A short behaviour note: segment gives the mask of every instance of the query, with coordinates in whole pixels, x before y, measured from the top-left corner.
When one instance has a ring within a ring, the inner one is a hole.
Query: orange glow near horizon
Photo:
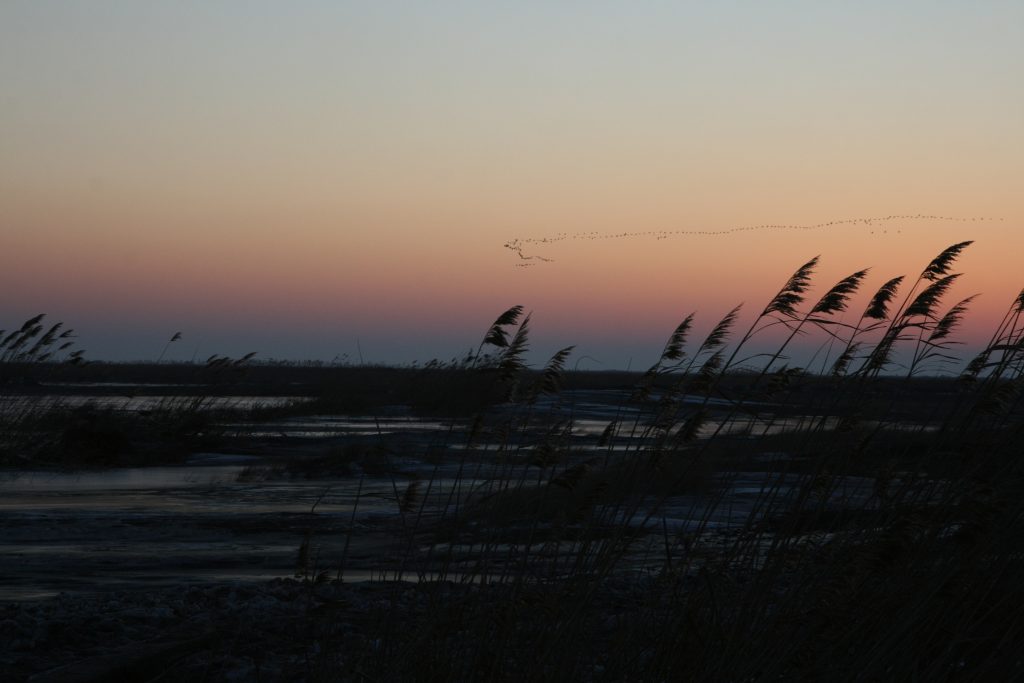
[[[468,349],[498,313],[516,303],[533,310],[537,351],[570,343],[609,366],[647,362],[681,318],[693,310],[705,330],[740,301],[753,316],[800,263],[822,256],[811,298],[856,269],[871,267],[865,294],[896,274],[913,278],[943,247],[975,239],[957,265],[964,274],[946,303],[980,292],[958,335],[970,345],[983,342],[1024,283],[1017,257],[1023,252],[1024,103],[1019,86],[1024,55],[1024,8],[873,7],[872,11],[808,6],[789,15],[765,8],[595,7],[586,12],[527,3],[518,9],[407,6],[400,11],[312,3],[302,13],[237,4],[110,8],[100,13],[17,2],[0,10],[0,83],[6,99],[0,129],[0,288],[0,329],[41,311],[61,318],[94,338],[95,357],[126,358],[151,356],[152,338],[184,328],[228,346],[210,351],[245,352],[255,342],[268,357],[328,357],[361,339],[382,349],[377,361],[404,362]],[[724,234],[645,235],[777,224],[807,225],[854,218],[910,214],[953,217],[839,224],[810,230],[759,229]],[[504,244],[519,239],[523,255],[550,258],[524,261]]]

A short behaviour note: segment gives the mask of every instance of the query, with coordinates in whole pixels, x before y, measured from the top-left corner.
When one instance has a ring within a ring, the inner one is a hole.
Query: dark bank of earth
[[[52,395],[95,403],[13,421],[23,439],[7,449],[16,471],[28,451],[70,470],[124,473],[131,464],[149,481],[160,463],[187,463],[162,469],[210,468],[166,484],[127,485],[103,501],[80,487],[7,494],[5,589],[40,589],[0,605],[0,679],[37,681],[638,680],[1003,680],[1024,676],[1021,647],[1019,412],[957,431],[935,416],[959,414],[964,389],[952,380],[875,381],[837,396],[833,379],[809,377],[771,393],[742,373],[723,379],[715,396],[674,396],[656,381],[638,402],[629,377],[566,374],[564,391],[498,405],[476,391],[479,375],[443,375],[457,387],[445,392],[434,370],[339,369],[332,386],[303,386],[302,371],[285,367],[265,376],[162,387],[154,374],[143,388],[127,389],[110,374],[73,388],[71,378],[6,393],[15,406]],[[315,570],[341,558],[345,580],[390,567],[395,576],[473,577],[489,584],[444,581],[335,583]],[[214,398],[303,397],[302,403],[218,411]],[[183,578],[170,572],[174,548],[196,568],[215,548],[211,573]],[[438,396],[453,396],[481,413],[479,420],[450,405],[425,406]],[[168,392],[171,410],[150,410],[148,392]],[[242,581],[240,569],[258,556],[259,572]],[[102,401],[139,392],[115,408]],[[359,411],[351,401],[369,401],[370,417]],[[201,384],[204,404],[187,401]],[[269,579],[292,575],[318,580]]]
[[[451,583],[312,583],[280,578],[263,584],[213,585],[153,591],[123,591],[101,594],[65,594],[44,602],[9,603],[0,607],[0,669],[10,681],[195,681],[199,680],[288,681],[375,679],[382,674],[393,680],[495,677],[514,680],[514,669],[494,670],[501,647],[514,650],[528,644],[539,623],[555,616],[546,605],[556,605],[567,587],[479,585]],[[576,615],[592,623],[590,643],[573,643],[573,658],[590,663],[584,666],[599,678],[606,668],[610,641],[618,623],[629,619],[629,603],[638,604],[634,594],[643,582],[608,582],[593,598],[586,614]],[[524,668],[536,671],[536,657],[545,650],[533,648],[530,652],[504,652],[500,659],[506,668],[520,657]],[[493,651],[480,647],[489,637]]]

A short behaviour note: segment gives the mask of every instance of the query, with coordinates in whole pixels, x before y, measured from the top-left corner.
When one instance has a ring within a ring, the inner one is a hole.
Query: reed
[[[689,315],[672,331],[656,364],[643,375],[620,416],[596,438],[579,435],[570,398],[557,395],[569,349],[558,353],[541,374],[542,392],[523,392],[499,414],[482,413],[475,421],[474,439],[492,445],[465,451],[479,456],[468,496],[415,499],[420,511],[402,562],[423,576],[454,577],[470,584],[454,606],[440,600],[436,582],[419,587],[431,602],[429,614],[412,623],[390,624],[382,654],[361,662],[362,670],[385,680],[424,679],[439,673],[449,680],[816,680],[984,680],[1024,674],[1014,644],[1024,635],[1019,613],[1024,593],[1016,580],[1024,555],[1024,482],[1015,446],[1021,433],[1021,319],[1024,297],[1017,297],[987,348],[967,367],[951,401],[939,401],[918,376],[954,361],[955,332],[974,297],[939,310],[958,278],[949,270],[967,242],[952,246],[930,262],[896,308],[891,307],[904,278],[892,278],[879,287],[854,325],[836,324],[830,315],[844,310],[869,273],[865,269],[846,277],[804,308],[816,258],[798,268],[734,344],[729,341],[740,311],[734,308],[688,356]],[[841,348],[827,376],[775,365],[794,339],[818,333]],[[753,375],[740,373],[743,350],[762,330],[784,325],[790,333]],[[523,384],[524,366],[497,354],[498,381]],[[758,467],[760,483],[739,500],[734,485]],[[492,334],[503,353],[526,346]],[[670,529],[668,517],[682,514],[688,523]],[[903,380],[884,374],[899,362]],[[408,509],[408,496],[396,494],[396,504]]]
[[[902,275],[879,284],[852,325],[835,316],[854,305],[871,272],[861,269],[811,297],[817,257],[801,265],[743,328],[740,306],[728,311],[703,340],[690,341],[696,317],[689,314],[673,329],[652,368],[622,385],[621,402],[596,421],[583,399],[594,376],[566,370],[574,347],[561,349],[537,371],[528,366],[531,318],[517,305],[499,316],[467,357],[405,370],[345,368],[350,377],[376,377],[380,384],[362,410],[370,413],[404,395],[425,414],[438,415],[457,403],[445,429],[421,449],[378,438],[326,453],[333,477],[352,479],[354,494],[341,517],[345,548],[336,559],[320,553],[312,530],[296,540],[297,573],[314,597],[333,577],[336,586],[359,567],[360,529],[386,529],[389,542],[372,560],[390,607],[359,623],[359,641],[318,640],[305,677],[312,680],[724,680],[1007,680],[1024,676],[1018,645],[1024,638],[1024,466],[1018,452],[1024,432],[1024,292],[1014,299],[986,345],[953,380],[926,376],[958,363],[956,334],[975,297],[945,301],[957,288],[956,260],[971,242],[960,242],[939,253],[907,287]],[[797,339],[822,352],[821,373],[792,365],[786,355]],[[326,388],[319,400],[289,409],[340,412],[347,407]],[[307,618],[335,633],[351,627],[343,611]],[[787,331],[767,353],[750,351],[773,328]],[[47,338],[39,319],[10,338]],[[395,514],[385,519],[367,503],[385,496]],[[399,458],[419,461],[416,478],[402,474]],[[212,359],[212,369],[233,373],[239,363]],[[31,353],[36,342],[24,341],[14,353]]]

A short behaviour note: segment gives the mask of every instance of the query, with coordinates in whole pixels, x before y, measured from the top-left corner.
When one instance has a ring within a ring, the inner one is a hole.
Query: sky
[[[183,333],[164,358],[176,360],[258,352],[258,358],[395,363],[452,358],[476,346],[495,316],[516,303],[531,311],[534,362],[572,343],[579,368],[647,368],[682,317],[695,311],[698,336],[741,301],[748,316],[761,309],[797,266],[820,254],[816,293],[857,269],[872,267],[865,288],[872,291],[895,274],[915,277],[936,253],[957,241],[976,240],[957,264],[964,273],[949,301],[980,292],[959,335],[967,347],[983,341],[1024,283],[1024,125],[1024,2],[428,2],[92,1],[4,0],[0,13],[0,329],[41,313],[75,328],[88,359],[155,359],[173,333]]]

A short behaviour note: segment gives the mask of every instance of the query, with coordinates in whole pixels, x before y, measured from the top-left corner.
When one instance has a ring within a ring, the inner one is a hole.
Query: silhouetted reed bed
[[[294,589],[308,600],[302,632],[262,644],[295,667],[280,678],[302,680],[1003,680],[1024,677],[1024,551],[1021,402],[1024,292],[1013,301],[986,348],[959,369],[954,335],[972,299],[945,303],[958,275],[951,271],[966,242],[943,251],[912,281],[894,277],[867,297],[859,317],[845,316],[869,273],[859,270],[815,298],[809,296],[816,258],[800,267],[744,328],[738,308],[730,312],[703,339],[691,341],[692,315],[672,332],[655,366],[640,375],[565,372],[573,349],[560,350],[543,368],[526,368],[531,322],[520,306],[497,318],[476,350],[454,361],[413,368],[249,368],[253,374],[309,376],[308,402],[248,414],[251,420],[303,414],[370,413],[405,405],[417,414],[450,417],[426,438],[408,441],[384,436],[325,442],[317,453],[269,467],[279,476],[327,475],[348,482],[349,508],[339,521],[346,536],[342,553],[324,556],[314,524],[297,543]],[[365,517],[366,485],[387,481],[393,515]],[[170,666],[183,677],[214,656],[239,656],[223,643]],[[787,352],[796,339],[806,348],[816,338],[822,345],[809,370],[788,365]],[[381,602],[355,605],[353,576],[368,570]],[[134,367],[138,377],[180,377],[177,366]],[[60,431],[18,413],[13,432]],[[359,536],[371,526],[386,542],[367,557]],[[769,331],[786,333],[773,351],[751,351]],[[87,365],[66,370],[90,378],[107,370]],[[202,406],[180,406],[183,414],[204,415]],[[595,391],[608,401],[595,414]],[[211,413],[207,426],[228,419]]]

